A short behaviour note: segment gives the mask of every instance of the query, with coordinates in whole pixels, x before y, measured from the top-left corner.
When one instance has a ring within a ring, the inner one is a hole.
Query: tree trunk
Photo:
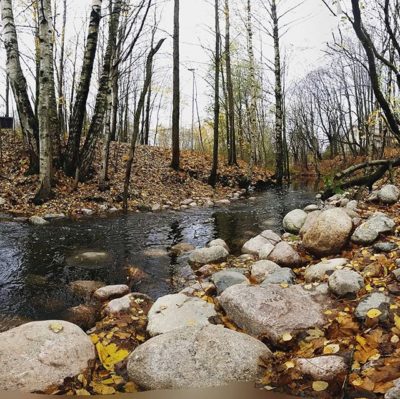
[[[99,28],[101,17],[101,10],[102,0],[92,0],[92,8],[90,18],[89,30],[87,36],[82,68],[70,120],[70,126],[69,135],[64,158],[64,171],[69,176],[75,176],[76,170],[79,163],[79,154],[82,132],[86,111],[86,105],[88,97],[98,42]]]
[[[225,25],[226,29],[225,34],[225,47],[226,69],[226,80],[228,99],[228,114],[227,116],[228,120],[230,137],[229,140],[229,145],[230,143],[228,158],[229,165],[237,165],[236,146],[235,117],[234,98],[232,75],[231,55],[230,46],[231,48],[230,39],[230,13],[229,0],[225,0]]]
[[[3,30],[3,40],[7,58],[7,73],[13,93],[22,130],[28,151],[30,163],[29,173],[38,173],[39,169],[39,160],[38,156],[39,152],[39,130],[38,123],[33,110],[32,105],[29,99],[26,80],[21,67],[19,52],[18,39],[15,25],[12,4],[12,0],[1,0],[1,14]]]
[[[213,156],[213,161],[211,173],[209,179],[209,184],[213,187],[215,187],[217,181],[218,161],[219,137],[219,127],[220,105],[219,91],[220,75],[220,39],[219,8],[219,0],[215,0],[215,33],[216,37],[215,54],[215,73],[214,90],[215,88],[214,97],[214,133]]]
[[[179,170],[180,164],[180,64],[180,26],[179,22],[180,18],[180,0],[174,0],[174,24],[173,47],[173,100],[172,123],[172,160],[171,167],[175,170]]]
[[[275,85],[275,129],[276,151],[276,168],[275,175],[277,184],[282,185],[284,174],[284,159],[283,136],[283,106],[282,83],[280,49],[280,45],[279,28],[276,4],[276,0],[271,0],[271,15],[273,22],[273,35],[275,59],[274,63]]]
[[[146,65],[146,74],[144,84],[138,103],[138,105],[135,112],[133,133],[131,141],[131,146],[128,157],[126,168],[125,178],[124,183],[123,206],[125,213],[128,209],[128,200],[129,188],[135,151],[140,128],[140,122],[141,114],[145,104],[145,100],[147,92],[151,83],[151,79],[153,66],[153,61],[154,57],[161,47],[165,40],[166,39],[161,39],[156,46],[157,47],[152,48],[147,58]]]
[[[112,68],[115,57],[117,38],[121,9],[123,0],[116,0],[110,18],[109,31],[106,50],[103,62],[103,67],[99,83],[99,87],[96,99],[93,117],[80,155],[79,170],[79,179],[84,180],[89,177],[90,171],[97,142],[103,131],[104,127],[104,117],[107,111],[108,99],[110,88],[109,82],[110,82]]]
[[[39,126],[40,167],[40,186],[35,198],[35,203],[40,203],[48,200],[51,195],[53,160],[53,151],[57,153],[59,149],[55,148],[59,142],[59,124],[57,116],[57,107],[55,99],[54,70],[54,53],[53,38],[54,36],[51,6],[51,0],[40,0],[38,12],[39,20],[40,65],[39,82],[39,98],[38,102],[39,112],[38,116]]]

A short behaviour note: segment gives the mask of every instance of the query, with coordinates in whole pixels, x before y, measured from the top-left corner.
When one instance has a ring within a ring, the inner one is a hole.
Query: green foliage
[[[341,187],[341,183],[340,181],[336,181],[332,175],[327,175],[329,176],[324,177],[324,186],[326,190],[331,190],[336,194],[343,194],[344,192],[342,188]]]

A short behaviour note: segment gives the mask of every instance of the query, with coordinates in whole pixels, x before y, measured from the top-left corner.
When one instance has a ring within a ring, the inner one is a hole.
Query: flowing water
[[[0,222],[0,328],[14,317],[36,320],[57,317],[64,309],[82,302],[68,290],[68,283],[77,280],[98,280],[108,284],[126,283],[126,266],[133,265],[141,268],[150,276],[134,289],[156,298],[180,290],[179,283],[187,265],[186,257],[179,258],[168,254],[168,249],[178,243],[185,242],[201,247],[214,238],[223,238],[235,253],[239,253],[244,241],[269,228],[280,233],[284,215],[291,210],[312,203],[314,196],[314,189],[301,184],[296,187],[280,189],[271,188],[257,195],[256,201],[241,200],[227,207],[213,208],[196,208],[180,212],[144,213],[82,219],[78,221],[58,220],[44,226],[36,226],[8,221]],[[109,254],[108,261],[95,265],[71,261],[76,255],[85,251],[103,251]]]

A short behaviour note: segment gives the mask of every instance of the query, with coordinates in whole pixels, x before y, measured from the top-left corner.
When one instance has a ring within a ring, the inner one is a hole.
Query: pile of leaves
[[[3,139],[0,163],[0,196],[7,201],[2,210],[18,216],[42,215],[52,213],[63,213],[72,217],[80,215],[82,208],[90,209],[99,214],[105,207],[121,209],[123,188],[128,148],[128,144],[112,143],[110,151],[110,157],[108,191],[99,191],[98,180],[101,162],[101,153],[97,151],[93,166],[93,173],[91,179],[83,183],[79,183],[77,190],[74,190],[74,179],[67,177],[59,169],[55,173],[55,186],[53,191],[54,197],[44,205],[35,206],[32,202],[38,187],[38,175],[26,175],[29,165],[28,159],[23,149],[23,144],[18,138],[5,136]],[[184,199],[203,199],[210,198],[214,200],[225,199],[238,189],[246,180],[248,165],[240,160],[237,166],[228,166],[225,160],[221,158],[218,177],[219,182],[215,190],[207,184],[212,162],[211,156],[192,151],[181,151],[181,170],[176,172],[170,168],[171,158],[171,150],[157,147],[139,146],[136,153],[131,182],[129,209],[134,210],[150,207],[155,204],[166,204],[176,208]],[[272,174],[263,168],[255,167],[251,183],[270,182]]]

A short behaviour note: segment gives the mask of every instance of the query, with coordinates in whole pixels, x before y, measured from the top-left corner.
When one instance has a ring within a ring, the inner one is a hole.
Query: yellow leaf
[[[365,288],[367,292],[371,292],[373,289],[371,285],[369,284],[365,286]]]
[[[378,309],[372,309],[367,312],[367,314],[368,318],[373,319],[378,317],[382,315],[382,312]]]
[[[295,363],[293,361],[289,361],[285,363],[286,368],[289,369],[295,368]]]
[[[97,334],[94,334],[90,335],[90,338],[93,344],[96,345],[99,341],[99,336]]]
[[[289,286],[289,284],[287,283],[282,283],[279,285],[283,288],[288,288]]]
[[[92,382],[91,385],[96,393],[103,395],[110,395],[115,393],[116,392],[114,388],[100,383]]]
[[[396,344],[400,342],[400,337],[397,335],[393,335],[391,339],[391,343]]]
[[[400,330],[400,315],[399,317],[396,313],[394,316],[394,320],[395,322],[396,328]]]
[[[58,322],[55,322],[49,325],[50,329],[55,333],[58,333],[62,331],[64,327],[63,326],[62,324]]]
[[[336,344],[332,344],[325,346],[325,347],[323,351],[324,354],[334,354],[339,352],[340,350],[340,345]]]
[[[80,389],[76,390],[76,395],[79,396],[90,396],[90,394],[87,390],[83,389]]]
[[[291,334],[289,333],[285,333],[284,335],[283,333],[282,339],[284,342],[288,342],[292,340],[293,338]]]
[[[124,385],[124,391],[128,393],[132,393],[137,392],[137,388],[135,384],[132,382],[128,382],[128,383]]]
[[[325,391],[329,386],[329,384],[327,382],[323,381],[314,381],[312,385],[313,390],[317,392]]]

